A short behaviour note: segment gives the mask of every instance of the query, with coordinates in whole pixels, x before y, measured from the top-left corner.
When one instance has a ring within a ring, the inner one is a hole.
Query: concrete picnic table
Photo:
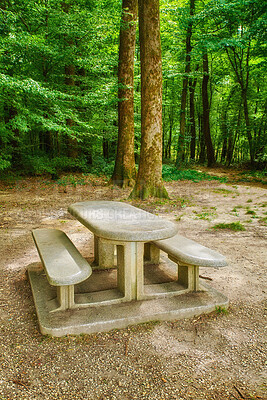
[[[144,292],[144,273],[143,268],[144,260],[144,243],[169,238],[173,236],[177,233],[178,227],[173,223],[148,212],[137,208],[126,203],[113,201],[85,201],[73,204],[67,209],[71,214],[94,234],[94,240],[95,262],[102,267],[107,268],[114,267],[114,247],[117,246],[117,283],[119,291],[125,295],[121,301],[142,300]]]

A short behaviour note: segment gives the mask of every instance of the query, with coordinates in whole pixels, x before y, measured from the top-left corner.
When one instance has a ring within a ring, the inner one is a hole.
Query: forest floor
[[[266,291],[266,262],[267,258],[266,241],[266,190],[261,183],[254,182],[236,183],[233,175],[229,184],[216,181],[184,181],[165,183],[171,200],[128,201],[129,191],[111,187],[106,179],[88,175],[69,175],[56,182],[40,177],[0,182],[0,247],[1,251],[0,272],[1,305],[0,312],[1,325],[0,332],[0,400],[45,399],[127,400],[132,399],[163,400],[180,399],[205,400],[266,399],[266,333],[264,327]],[[219,270],[201,268],[200,273],[207,283],[228,296],[230,303],[228,311],[224,309],[194,318],[174,321],[147,323],[105,333],[57,338],[46,337],[40,334],[26,269],[28,265],[39,260],[30,232],[36,227],[55,227],[65,231],[84,256],[92,256],[92,240],[88,249],[89,231],[66,212],[68,205],[78,201],[103,199],[126,201],[178,224],[180,233],[224,254],[228,261],[228,266]],[[245,230],[212,229],[216,223],[238,223],[233,226],[243,226]],[[229,171],[215,170],[214,174],[229,175]]]

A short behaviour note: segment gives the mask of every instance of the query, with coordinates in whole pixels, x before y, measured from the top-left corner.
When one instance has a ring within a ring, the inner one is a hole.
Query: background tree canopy
[[[2,0],[0,12],[0,147],[0,170],[15,169],[36,174],[47,172],[54,174],[66,170],[89,171],[96,167],[112,173],[116,152],[118,121],[117,109],[118,103],[118,57],[121,11],[121,1],[93,0],[60,1],[56,0]],[[192,9],[192,1],[160,0],[163,77],[163,162],[199,162],[204,163],[214,156],[214,161],[230,164],[250,161],[253,166],[266,166],[266,111],[267,107],[266,84],[266,7],[261,0],[220,0],[202,1],[194,0]],[[140,148],[140,47],[138,30],[135,52],[134,108],[135,116],[135,158],[138,163]]]

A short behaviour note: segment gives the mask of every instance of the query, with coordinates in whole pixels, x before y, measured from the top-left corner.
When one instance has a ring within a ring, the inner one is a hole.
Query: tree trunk
[[[171,104],[170,107],[169,118],[169,122],[170,126],[169,127],[169,136],[167,145],[166,150],[166,158],[170,160],[171,158],[171,147],[172,141],[173,123],[173,104]]]
[[[132,198],[139,198],[144,199],[151,196],[167,198],[168,195],[162,181],[162,71],[159,12],[159,0],[138,0],[139,18],[140,51],[141,59],[141,141],[140,160],[138,174],[136,183],[131,195]]]
[[[199,114],[199,158],[198,160],[200,164],[204,164],[206,159],[205,138],[204,140],[203,129],[203,115]]]
[[[229,142],[231,135],[228,128],[228,124],[227,120],[228,118],[227,113],[228,115],[228,109],[229,103],[231,96],[229,96],[226,102],[226,103],[223,104],[222,108],[222,112],[220,117],[221,121],[221,129],[222,143],[221,158],[221,162],[224,162],[226,157],[227,151],[227,143]],[[230,95],[232,94],[230,90]],[[220,145],[219,143],[219,145],[218,148]]]
[[[185,137],[186,119],[186,104],[187,98],[188,80],[188,76],[190,72],[191,68],[191,54],[192,48],[191,44],[192,30],[192,19],[190,18],[187,29],[186,38],[186,57],[185,72],[183,80],[182,93],[181,98],[180,121],[180,131],[178,141],[178,145],[176,162],[177,166],[181,161],[184,161],[184,141]],[[190,0],[190,17],[194,16],[195,0]]]
[[[204,135],[207,152],[208,167],[212,167],[215,163],[215,159],[213,146],[211,138],[210,130],[209,115],[210,111],[209,107],[208,90],[209,72],[208,65],[208,55],[207,51],[204,51],[203,56],[203,70],[202,91],[202,95],[203,117],[203,135]]]
[[[243,103],[244,115],[246,127],[246,131],[248,139],[249,147],[250,158],[251,166],[254,167],[254,149],[252,136],[251,131],[250,123],[248,106],[247,99],[247,89],[243,88],[242,91],[242,97]]]
[[[109,157],[109,143],[107,139],[103,138],[102,144],[103,156],[106,159],[110,158]]]
[[[168,90],[168,81],[166,78],[165,85],[165,100],[163,104],[163,115],[162,119],[163,119],[162,123],[163,127],[162,138],[162,152],[163,158],[166,158],[166,151],[167,147],[166,138],[166,124],[167,126],[166,119],[167,119],[166,116],[166,102]]]
[[[190,116],[190,134],[191,138],[190,143],[190,158],[193,162],[195,160],[195,156],[196,138],[196,134],[195,113],[195,108],[194,99],[195,91],[197,80],[197,78],[191,79],[193,78],[190,78],[189,83],[189,96]],[[199,70],[197,66],[196,71]]]
[[[236,77],[241,89],[241,93],[246,130],[249,145],[249,149],[251,166],[254,167],[254,156],[255,150],[251,130],[247,98],[247,94],[249,82],[250,70],[249,66],[251,42],[247,43],[245,53],[243,49],[241,50],[241,54],[238,54],[238,50],[234,48],[228,49],[227,47],[225,48],[228,58],[233,69],[235,73]],[[230,53],[230,49],[232,50],[232,58]]]
[[[71,136],[68,136],[68,141],[67,139],[68,147],[68,156],[74,159],[78,158],[79,153],[78,148],[78,143],[76,138]],[[74,86],[75,84],[75,78],[74,80],[75,73],[75,69],[74,65],[67,65],[69,66],[65,66],[65,84],[68,86]],[[74,127],[74,122],[72,118],[67,118],[66,120],[66,124],[70,129],[73,125]]]
[[[264,106],[261,119],[259,123],[258,129],[257,132],[255,127],[255,142],[254,157],[255,159],[263,157],[265,145],[266,140],[264,140],[266,137],[265,133],[266,131],[266,126],[267,118],[266,120],[267,112],[267,101],[266,99]],[[266,161],[263,162],[266,164]]]
[[[11,136],[10,134],[9,145],[11,146],[12,164],[14,166],[20,166],[22,161],[22,155],[20,150],[20,146],[19,130],[16,128],[12,128],[12,123],[11,125],[8,129],[13,132]],[[16,108],[13,105],[9,104],[9,105],[4,104],[4,120],[5,124],[8,124],[12,119],[16,117],[18,113]]]
[[[228,166],[231,164],[234,152],[236,141],[238,137],[240,129],[241,115],[241,104],[239,108],[239,109],[237,122],[235,132],[234,138],[232,138],[232,136],[229,137],[228,146],[226,157],[226,161]]]
[[[224,137],[222,146],[221,157],[221,162],[224,162],[226,157],[227,151],[227,137]],[[230,140],[230,137],[229,138]]]
[[[123,0],[122,5],[122,16],[120,34],[119,59],[118,72],[118,95],[119,99],[118,104],[118,136],[117,153],[114,170],[111,180],[113,183],[121,187],[133,186],[136,177],[136,173],[134,153],[134,58],[136,31],[137,9],[137,0]]]

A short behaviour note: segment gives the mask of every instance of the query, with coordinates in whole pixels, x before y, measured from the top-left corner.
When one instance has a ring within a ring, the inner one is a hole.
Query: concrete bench
[[[190,291],[199,291],[199,267],[210,267],[217,268],[226,266],[227,262],[224,256],[215,251],[208,248],[192,240],[186,238],[178,234],[168,239],[154,241],[146,244],[145,247],[145,259],[155,264],[159,263],[160,257],[160,249],[169,255],[167,257],[178,265],[178,283]]]
[[[59,304],[57,308],[52,310],[53,312],[77,307],[74,300],[74,285],[86,280],[92,273],[91,267],[88,263],[82,256],[77,249],[64,232],[56,229],[37,229],[32,231],[32,235],[35,243],[44,268],[49,284],[57,287],[57,300]]]

